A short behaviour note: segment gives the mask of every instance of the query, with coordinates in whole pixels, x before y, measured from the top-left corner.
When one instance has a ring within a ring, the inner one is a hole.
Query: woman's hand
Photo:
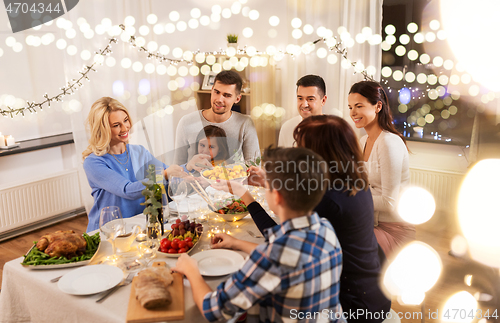
[[[219,180],[217,180],[217,183],[211,185],[214,189],[232,193],[240,197],[244,195],[247,190],[244,186],[239,183],[235,181]],[[232,192],[230,192],[230,191],[230,186],[232,190]]]
[[[248,184],[251,185],[256,186],[260,186],[264,187],[265,185],[265,181],[266,175],[264,169],[255,166],[251,166],[248,170]]]
[[[212,167],[211,160],[211,156],[206,154],[198,154],[193,156],[186,166],[187,170],[190,171],[194,170],[200,172],[205,168],[197,166],[196,165],[197,163],[208,166]]]
[[[211,242],[212,242],[211,248],[214,249],[234,249],[235,243],[239,240],[237,239],[224,233],[218,233],[213,237]]]
[[[174,176],[179,177],[183,177],[187,175],[182,167],[181,167],[177,165],[170,165],[164,172],[164,176],[168,181],[168,178]]]
[[[183,253],[178,259],[176,265],[172,269],[172,270],[181,274],[187,276],[188,273],[197,272],[199,272],[198,265],[197,261],[185,253]]]

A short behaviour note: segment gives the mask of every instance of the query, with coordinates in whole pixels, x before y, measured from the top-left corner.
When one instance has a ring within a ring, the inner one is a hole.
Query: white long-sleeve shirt
[[[406,146],[400,137],[392,133],[383,130],[376,140],[366,165],[368,172],[368,176],[374,204],[374,222],[376,227],[379,222],[404,222],[398,214],[396,209],[401,191],[410,183],[409,162],[409,154]],[[361,148],[364,150],[367,139],[367,134],[360,139]]]

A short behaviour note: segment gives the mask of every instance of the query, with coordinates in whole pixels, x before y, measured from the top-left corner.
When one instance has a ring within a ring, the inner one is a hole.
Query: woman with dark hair
[[[229,151],[226,133],[223,129],[213,125],[207,125],[199,133],[196,139],[197,154],[186,164],[181,166],[190,172],[195,171],[201,171],[203,168],[195,164],[202,164],[208,166],[214,166],[229,159]]]
[[[374,204],[374,229],[378,242],[388,258],[395,251],[408,242],[415,239],[416,232],[414,226],[403,221],[397,213],[396,208],[400,193],[409,183],[410,179],[409,170],[409,155],[404,137],[395,129],[391,112],[389,108],[387,95],[379,83],[367,81],[363,81],[354,84],[350,89],[348,99],[350,115],[357,128],[364,128],[367,134],[360,139],[360,143],[363,150],[363,156],[366,163]]]
[[[315,209],[319,216],[328,219],[334,228],[342,248],[343,256],[343,265],[341,277],[340,302],[345,313],[372,313],[372,318],[361,315],[355,319],[349,317],[348,322],[382,322],[391,306],[391,301],[385,297],[379,285],[381,268],[385,256],[378,244],[373,229],[373,203],[368,183],[368,178],[364,168],[362,156],[356,136],[351,126],[341,118],[329,115],[319,115],[305,118],[294,130],[294,139],[298,146],[308,148],[320,155],[326,161],[329,171],[327,179],[328,189],[323,198]],[[266,230],[276,224],[263,209],[241,185],[231,182],[234,193],[241,196],[260,231],[265,234]],[[265,181],[265,171],[259,168],[251,167],[251,174],[257,182]],[[227,190],[227,184],[221,183],[213,188]]]

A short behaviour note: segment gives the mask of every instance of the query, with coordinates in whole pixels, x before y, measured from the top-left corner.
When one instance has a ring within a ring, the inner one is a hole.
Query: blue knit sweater
[[[146,178],[146,173],[149,164],[154,164],[158,167],[166,168],[168,166],[154,158],[142,145],[131,145],[127,144],[127,149],[130,156],[127,163],[127,152],[117,155],[113,155],[123,164],[121,164],[109,153],[99,157],[92,153],[85,159],[83,164],[89,184],[92,189],[92,195],[94,199],[94,203],[88,215],[89,220],[87,232],[94,230],[99,229],[99,221],[100,211],[103,207],[110,206],[117,206],[120,208],[123,218],[131,217],[143,212],[144,207],[139,204],[145,201],[141,193],[145,187],[141,181]]]

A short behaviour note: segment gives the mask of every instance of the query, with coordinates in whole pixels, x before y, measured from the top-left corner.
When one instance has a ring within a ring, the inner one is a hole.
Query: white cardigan
[[[376,227],[379,222],[404,222],[398,214],[396,208],[400,193],[410,183],[409,162],[409,154],[406,146],[400,137],[387,131],[382,131],[376,140],[368,160],[365,164],[367,168],[369,181],[374,204],[374,223]],[[368,136],[364,135],[360,140],[361,147],[364,152],[365,145]]]

